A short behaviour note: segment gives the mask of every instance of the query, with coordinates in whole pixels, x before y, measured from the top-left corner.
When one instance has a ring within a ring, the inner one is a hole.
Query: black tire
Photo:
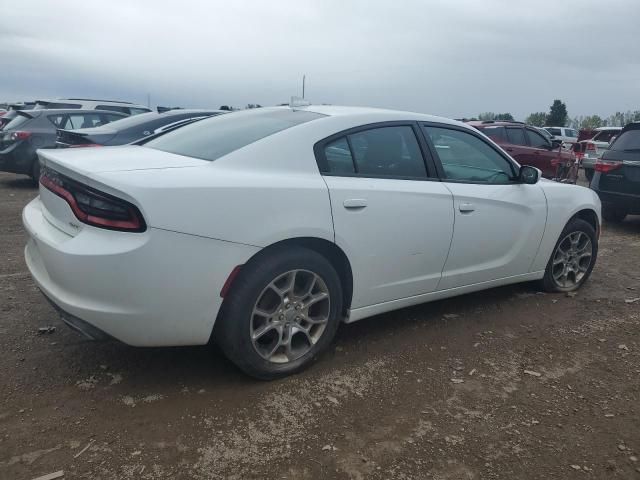
[[[585,169],[584,171],[586,179],[590,182],[591,182],[594,176],[594,170],[592,169]]]
[[[30,175],[32,182],[34,186],[38,186],[39,184],[40,172],[40,163],[38,159],[36,158],[32,166]]]
[[[544,291],[551,292],[567,292],[579,289],[589,278],[596,262],[598,249],[598,240],[594,228],[586,221],[578,218],[574,218],[567,224],[560,235],[547,264],[544,276],[541,282],[541,286]],[[553,277],[553,261],[559,246],[568,235],[575,232],[582,232],[588,236],[592,246],[591,262],[583,276],[575,285],[567,287],[559,285]]]
[[[213,338],[228,359],[248,375],[261,380],[270,380],[280,378],[303,370],[332,342],[341,319],[342,305],[342,287],[338,274],[327,259],[315,251],[301,247],[277,247],[260,254],[242,267],[223,303],[214,328]],[[304,270],[312,272],[321,278],[329,293],[328,319],[325,327],[316,343],[302,356],[286,363],[274,363],[264,358],[254,348],[250,336],[253,309],[268,285],[279,276],[293,270]]]
[[[614,205],[604,204],[602,207],[602,211],[603,219],[608,222],[615,223],[621,223],[625,219],[627,215],[627,211],[621,208]]]

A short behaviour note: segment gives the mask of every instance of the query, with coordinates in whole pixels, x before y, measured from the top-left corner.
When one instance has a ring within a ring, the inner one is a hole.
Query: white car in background
[[[416,113],[350,107],[309,106],[302,108],[276,107],[243,111],[199,121],[138,146],[40,151],[42,170],[40,196],[24,207],[23,218],[29,237],[24,256],[30,272],[45,296],[60,310],[65,321],[94,339],[108,336],[136,346],[196,345],[215,340],[228,357],[248,374],[265,380],[299,371],[329,345],[341,321],[350,322],[408,306],[511,283],[539,280],[546,291],[563,292],[578,289],[588,278],[596,262],[601,204],[593,190],[540,179],[540,170],[518,164],[481,132],[460,122]]]
[[[574,129],[566,127],[543,127],[546,131],[550,133],[555,139],[558,139],[567,144],[573,144],[577,142],[578,136],[578,132]]]
[[[623,127],[600,127],[595,129],[596,133],[591,139],[580,142],[579,150],[582,156],[582,160],[581,165],[584,169],[586,177],[590,182],[594,175],[595,162],[601,157],[603,152],[609,149],[609,144],[621,131]]]

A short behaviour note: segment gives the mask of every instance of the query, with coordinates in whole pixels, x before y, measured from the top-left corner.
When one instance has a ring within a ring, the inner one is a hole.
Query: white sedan
[[[588,279],[596,260],[600,222],[600,203],[595,193],[587,188],[541,180],[538,169],[518,165],[501,148],[473,128],[447,119],[408,112],[329,106],[312,106],[264,108],[206,119],[137,146],[41,151],[40,195],[24,208],[23,218],[29,237],[24,256],[33,278],[67,323],[93,338],[111,337],[135,346],[198,345],[215,339],[229,358],[248,374],[267,380],[300,370],[329,345],[341,321],[351,322],[399,308],[507,284],[538,280],[547,291],[564,292],[577,289]]]

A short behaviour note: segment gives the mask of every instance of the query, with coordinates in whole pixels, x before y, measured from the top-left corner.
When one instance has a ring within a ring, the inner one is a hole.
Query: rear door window
[[[614,142],[611,146],[611,150],[618,151],[640,151],[640,130],[628,130],[620,135]]]
[[[510,144],[526,146],[527,144],[525,137],[524,130],[519,127],[507,127],[506,129],[507,139]]]
[[[326,145],[324,149],[324,153],[328,169],[327,173],[338,175],[343,174],[355,174],[355,168],[349,145],[346,137],[343,137]]]

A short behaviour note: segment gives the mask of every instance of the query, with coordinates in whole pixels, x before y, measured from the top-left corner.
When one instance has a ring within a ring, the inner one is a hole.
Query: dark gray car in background
[[[56,148],[56,133],[58,128],[79,128],[96,127],[127,117],[124,114],[110,111],[67,109],[54,109],[50,110],[17,110],[15,116],[0,132],[0,171],[29,175],[37,185],[39,174],[39,165],[36,150],[43,148]]]
[[[117,121],[107,125],[95,128],[70,130],[62,128],[58,130],[56,145],[60,148],[88,146],[112,146],[128,144],[173,129],[200,119],[220,114],[225,112],[213,110],[178,109],[157,113],[153,112],[138,115]]]

